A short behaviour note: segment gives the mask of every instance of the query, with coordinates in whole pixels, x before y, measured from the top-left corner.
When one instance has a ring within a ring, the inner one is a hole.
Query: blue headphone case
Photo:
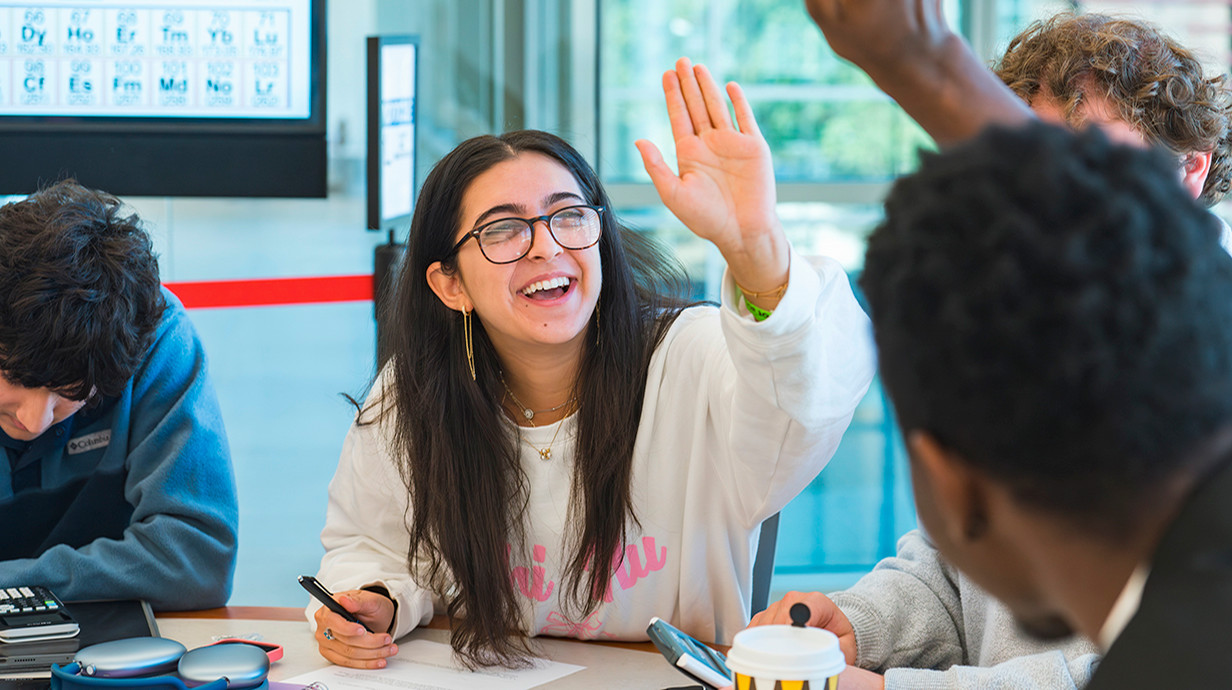
[[[163,638],[134,638],[95,645],[81,650],[73,663],[63,666],[53,665],[51,669],[51,690],[126,690],[130,688],[144,690],[267,690],[270,659],[264,650],[248,644],[218,644],[187,651],[177,642]]]

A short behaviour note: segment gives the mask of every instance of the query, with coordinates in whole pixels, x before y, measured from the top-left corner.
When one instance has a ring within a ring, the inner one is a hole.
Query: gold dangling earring
[[[476,381],[476,372],[474,362],[472,339],[472,325],[470,312],[464,307],[462,311],[465,347],[465,352],[472,381]]]
[[[596,347],[601,343],[600,318],[600,311],[601,297],[596,299],[595,317],[596,335]]]

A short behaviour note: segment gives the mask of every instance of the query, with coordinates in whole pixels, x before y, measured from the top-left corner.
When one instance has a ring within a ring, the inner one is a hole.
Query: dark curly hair
[[[0,207],[0,370],[9,382],[29,388],[49,388],[72,400],[87,400],[92,392],[102,396],[120,395],[149,346],[166,304],[160,289],[158,265],[149,238],[134,215],[122,215],[122,203],[114,197],[67,180],[45,188],[25,199]]]
[[[976,139],[940,155],[926,155],[918,172],[896,183],[887,200],[885,221],[871,234],[861,284],[869,303],[884,383],[904,431],[923,430],[970,463],[1006,484],[1023,503],[1083,518],[1076,525],[1122,535],[1141,508],[1151,504],[1154,483],[1194,464],[1198,449],[1232,421],[1232,260],[1220,246],[1220,222],[1183,191],[1167,153],[1113,145],[1097,129],[1076,133],[1038,123],[1022,129],[991,129]]]
[[[1200,199],[1210,207],[1223,199],[1232,187],[1232,98],[1223,75],[1206,77],[1200,63],[1192,53],[1146,22],[1094,14],[1063,13],[1041,22],[1036,22],[1013,39],[994,71],[1009,87],[1030,104],[1043,88],[1061,107],[1071,122],[1081,117],[1081,105],[1090,90],[1105,98],[1117,111],[1120,118],[1155,144],[1165,146],[1178,156],[1193,152],[1213,152],[1211,167]]]

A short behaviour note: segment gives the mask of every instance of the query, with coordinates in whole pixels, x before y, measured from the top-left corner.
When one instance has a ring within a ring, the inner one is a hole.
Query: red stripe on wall
[[[164,283],[166,287],[180,299],[186,308],[220,308],[367,301],[373,300],[373,275],[348,275],[338,276]]]

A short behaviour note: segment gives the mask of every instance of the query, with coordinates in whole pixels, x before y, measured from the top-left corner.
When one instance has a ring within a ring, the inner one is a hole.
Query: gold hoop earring
[[[476,381],[476,373],[473,353],[471,313],[465,308],[462,309],[465,347],[465,352],[472,381]]]

